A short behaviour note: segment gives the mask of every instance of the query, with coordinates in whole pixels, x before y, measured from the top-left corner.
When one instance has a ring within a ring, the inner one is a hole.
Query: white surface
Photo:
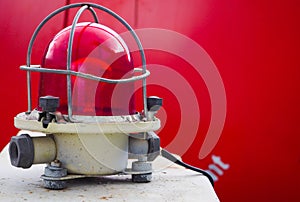
[[[158,158],[154,163],[154,168],[159,170],[153,173],[152,183],[131,183],[131,176],[121,175],[123,176],[109,176],[98,178],[88,178],[69,181],[66,189],[62,190],[50,190],[43,188],[43,184],[40,176],[43,172],[45,165],[34,165],[28,169],[22,169],[11,166],[10,163],[7,147],[0,153],[0,201],[70,201],[74,202],[78,201],[82,202],[93,201],[168,201],[193,201],[202,202],[219,201],[219,200],[208,180],[205,176],[174,165],[170,166],[169,162],[162,158]],[[164,167],[169,166],[168,169]]]

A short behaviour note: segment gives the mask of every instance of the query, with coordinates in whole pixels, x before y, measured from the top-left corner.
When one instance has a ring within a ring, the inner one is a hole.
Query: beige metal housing
[[[29,115],[22,113],[15,117],[15,127],[25,130],[40,132],[46,136],[42,137],[33,137],[34,150],[34,163],[49,163],[57,158],[61,162],[62,167],[66,168],[69,174],[98,175],[105,175],[114,174],[122,172],[127,168],[128,156],[128,146],[129,134],[132,135],[143,132],[155,131],[160,128],[160,123],[159,119],[154,119],[150,121],[141,120],[138,115],[103,117],[76,117],[78,121],[77,123],[66,122],[50,123],[48,127],[44,128],[39,120],[37,120],[37,116],[33,113]]]

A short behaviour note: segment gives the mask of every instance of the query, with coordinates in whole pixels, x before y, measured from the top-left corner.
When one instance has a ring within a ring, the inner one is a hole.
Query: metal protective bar
[[[91,3],[87,3],[87,5],[97,8],[103,11],[108,13],[114,17],[129,30],[136,42],[138,46],[142,61],[142,64],[143,74],[146,73],[146,60],[144,50],[140,41],[137,35],[132,28],[125,20],[115,13],[109,9],[99,5]],[[146,83],[146,79],[145,77],[142,81],[143,93],[143,97],[144,113],[146,117],[148,112],[147,107],[147,100]]]
[[[143,75],[149,74],[149,73],[146,69],[146,63],[145,54],[141,43],[138,37],[134,31],[131,27],[125,20],[115,13],[109,9],[100,5],[91,3],[78,3],[74,4],[71,4],[60,8],[56,10],[47,16],[38,26],[34,32],[31,39],[29,43],[27,54],[27,67],[30,68],[32,47],[37,35],[40,30],[45,24],[48,21],[53,17],[61,12],[71,8],[86,6],[88,6],[87,8],[91,11],[94,18],[97,23],[98,19],[95,13],[90,7],[93,7],[103,11],[109,14],[115,18],[123,25],[128,29],[135,40],[138,46],[142,61],[142,71]],[[31,78],[29,70],[27,73],[28,96],[28,111],[31,111],[32,106],[31,105]],[[142,81],[143,89],[143,98],[144,112],[146,116],[147,114],[147,110],[146,95],[147,97],[146,88],[146,76],[145,76]]]
[[[91,13],[92,14],[94,19],[96,23],[99,23],[99,20],[95,11],[92,7],[88,7],[88,11],[89,9]]]
[[[71,28],[70,33],[68,44],[67,55],[67,70],[70,71],[71,69],[72,52],[73,42],[75,32],[75,28],[80,16],[88,7],[89,6],[85,5],[78,10],[73,20]],[[72,87],[71,78],[71,74],[67,74],[67,89],[68,107],[68,115],[69,119],[72,119]]]
[[[60,8],[54,11],[47,16],[46,17],[38,26],[35,30],[31,38],[28,46],[27,53],[26,63],[27,67],[30,67],[31,62],[31,58],[32,48],[35,40],[39,32],[44,25],[52,18],[56,15],[68,9],[82,6],[82,4],[72,4]],[[32,109],[31,94],[31,76],[30,72],[27,72],[27,85],[28,103],[28,111],[29,113]],[[96,14],[92,8],[88,10],[90,10],[94,18],[95,22],[99,22],[98,18],[97,18]]]
[[[146,69],[146,73],[136,76],[133,76],[129,78],[123,79],[109,79],[101,77],[100,77],[90,74],[69,70],[55,69],[43,68],[37,65],[32,65],[29,67],[25,66],[20,66],[20,69],[23,70],[35,72],[50,73],[62,74],[67,75],[71,74],[70,75],[79,77],[93,80],[101,82],[112,83],[126,83],[135,81],[143,79],[149,76],[150,74],[151,73],[147,70]],[[134,72],[143,72],[143,69],[139,68],[134,68]]]

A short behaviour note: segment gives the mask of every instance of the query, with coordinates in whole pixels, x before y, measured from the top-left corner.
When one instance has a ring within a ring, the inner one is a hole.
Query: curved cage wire
[[[27,82],[28,104],[28,112],[31,112],[32,108],[31,91],[31,71],[36,72],[51,73],[62,74],[66,75],[67,79],[67,88],[68,110],[68,117],[72,122],[72,97],[71,80],[71,76],[75,76],[98,81],[100,82],[115,83],[120,83],[133,82],[138,80],[142,80],[143,98],[143,104],[144,114],[147,115],[146,90],[146,78],[151,74],[146,68],[146,60],[144,50],[140,41],[137,35],[130,25],[121,17],[117,14],[109,9],[100,5],[92,3],[75,3],[60,8],[54,11],[47,16],[38,26],[35,30],[30,40],[27,52],[27,56],[26,65],[20,66],[20,69],[27,71]],[[134,72],[141,72],[141,74],[139,75],[124,79],[109,79],[100,77],[93,75],[75,71],[71,71],[71,64],[73,40],[75,31],[76,25],[81,15],[85,10],[89,10],[92,14],[95,22],[98,23],[99,21],[96,13],[93,8],[95,8],[105,12],[109,14],[119,21],[123,25],[129,30],[136,43],[138,47],[142,62],[142,68],[134,68]],[[58,14],[68,9],[80,7],[75,16],[72,23],[71,28],[70,35],[68,43],[67,56],[67,70],[55,69],[43,68],[38,65],[31,65],[31,58],[32,48],[35,40],[39,32],[44,25],[52,18]]]

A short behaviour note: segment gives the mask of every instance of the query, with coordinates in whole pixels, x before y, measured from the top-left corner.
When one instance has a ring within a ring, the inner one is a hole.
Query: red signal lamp
[[[134,68],[132,59],[129,50],[127,46],[120,36],[108,27],[97,23],[87,23],[76,23],[73,40],[71,70],[75,72],[80,72],[86,74],[95,75],[109,79],[116,79],[129,78],[133,76]],[[80,115],[90,115],[103,116],[135,114],[134,96],[130,99],[134,92],[134,83],[124,83],[120,85],[124,91],[118,91],[118,95],[114,95],[114,106],[111,105],[112,98],[116,84],[95,81],[84,78],[76,78],[74,77],[71,82],[72,92],[72,98],[73,114]],[[51,42],[48,47],[42,62],[42,67],[52,69],[66,69],[68,42],[70,37],[71,25],[58,33]],[[68,114],[67,92],[61,89],[67,89],[67,83],[65,75],[41,73],[39,97],[50,95],[55,96],[60,98],[60,105],[57,110],[64,114]],[[124,100],[131,100],[131,103],[124,103]]]
[[[150,182],[152,173],[152,162],[160,153],[160,139],[153,131],[160,128],[160,121],[154,116],[162,104],[162,99],[155,97],[146,98],[146,77],[150,74],[146,67],[145,54],[139,39],[130,25],[114,12],[98,4],[86,3],[79,3],[65,6],[55,11],[46,17],[36,29],[29,44],[27,55],[27,65],[19,67],[27,72],[28,98],[28,110],[19,114],[15,117],[15,127],[21,129],[19,136],[12,137],[9,149],[11,164],[16,167],[29,168],[33,164],[46,163],[45,171],[42,177],[45,187],[51,189],[63,189],[66,185],[66,181],[70,179],[122,173],[132,175],[133,182]],[[30,61],[33,44],[37,35],[47,21],[59,13],[71,8],[79,8],[73,20],[72,25],[62,30],[52,39],[47,48],[41,65],[31,65]],[[94,8],[106,12],[115,18],[129,30],[138,45],[143,64],[143,68],[135,68],[128,47],[121,37],[111,29],[99,23]],[[32,110],[31,93],[31,75],[32,71],[40,73],[39,94],[39,105]],[[134,96],[134,82],[141,80],[143,88],[143,100],[144,108],[142,112],[137,112],[135,108]],[[80,15],[86,10],[92,12],[95,22],[88,22],[78,23]],[[23,130],[39,132],[41,136],[33,137]],[[128,159],[136,159],[128,169]],[[122,89],[115,93],[117,87]]]

